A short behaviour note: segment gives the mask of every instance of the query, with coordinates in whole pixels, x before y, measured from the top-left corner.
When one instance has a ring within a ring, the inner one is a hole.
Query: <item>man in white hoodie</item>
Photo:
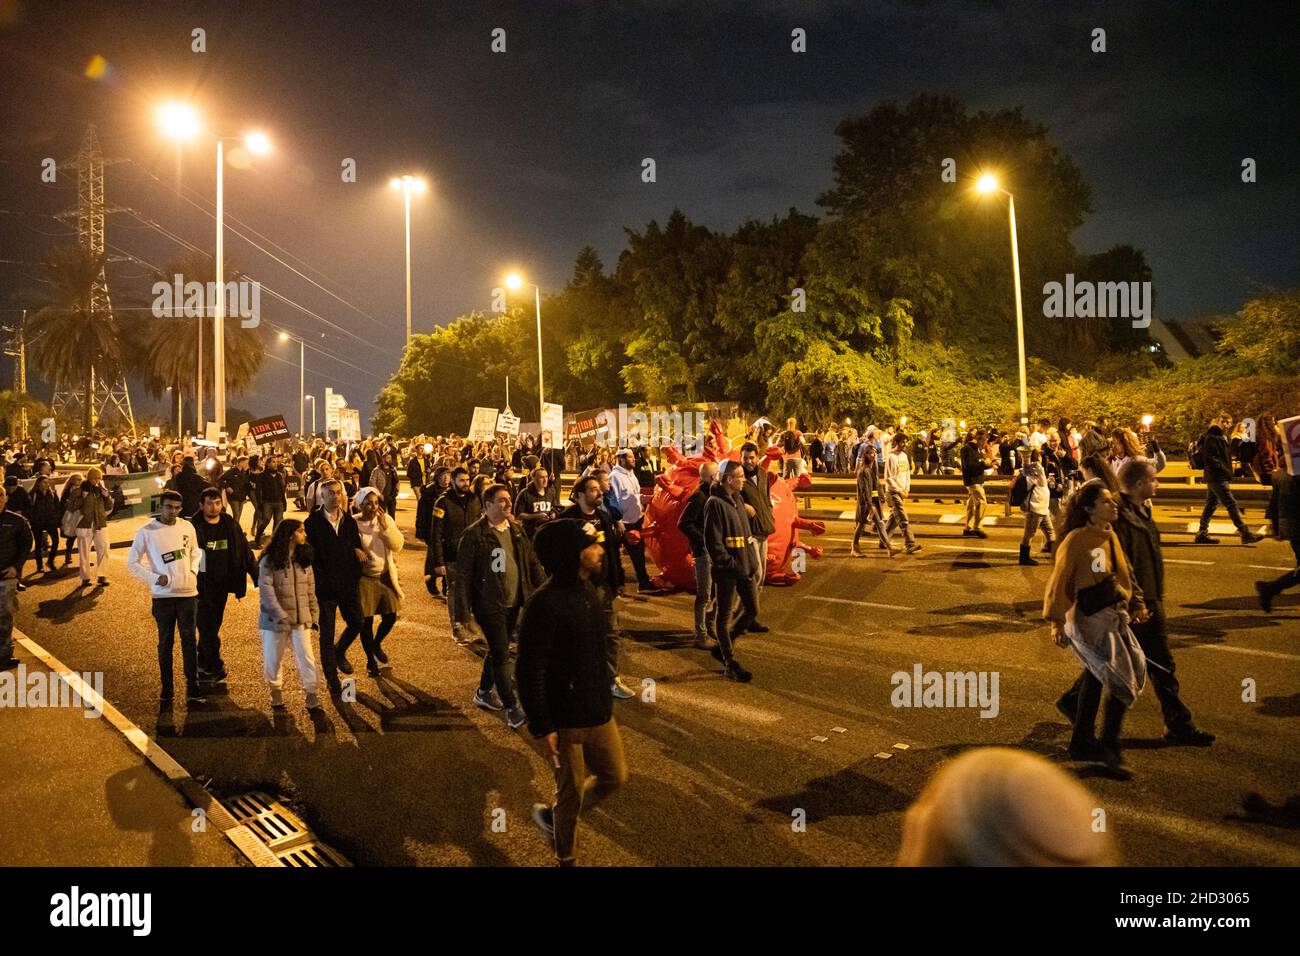
[[[176,629],[180,632],[183,668],[187,686],[187,699],[202,702],[202,693],[198,683],[196,621],[198,587],[196,582],[204,551],[198,545],[196,531],[189,521],[180,517],[184,501],[178,492],[167,490],[160,495],[160,515],[137,532],[128,555],[128,569],[136,577],[150,585],[152,598],[152,613],[158,628],[158,655],[161,677],[161,700],[168,703],[173,697],[173,652]]]

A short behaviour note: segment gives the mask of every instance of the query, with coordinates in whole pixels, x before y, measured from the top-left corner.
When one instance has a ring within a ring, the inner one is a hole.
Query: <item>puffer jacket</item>
[[[87,481],[82,484],[77,494],[71,497],[69,504],[70,510],[79,510],[82,516],[77,528],[97,530],[106,528],[108,515],[112,507],[111,492],[102,484],[95,488]]]
[[[259,626],[261,630],[287,634],[298,628],[308,628],[319,624],[319,611],[315,589],[314,574],[311,567],[303,568],[294,560],[289,560],[287,568],[273,569],[268,556],[264,555],[259,563],[259,591],[260,603]]]

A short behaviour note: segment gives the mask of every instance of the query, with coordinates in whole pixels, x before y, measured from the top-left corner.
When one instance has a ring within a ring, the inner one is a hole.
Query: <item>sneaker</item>
[[[526,717],[522,708],[517,705],[508,709],[506,713],[506,721],[509,728],[513,730],[525,725]]]
[[[21,592],[28,590],[28,586],[24,583],[22,581],[18,581],[16,585],[16,591]]]
[[[1219,543],[1218,539],[1210,537],[1207,531],[1199,531],[1194,539],[1194,544],[1215,544]]]
[[[1189,726],[1176,730],[1167,730],[1164,736],[1164,740],[1172,745],[1204,747],[1210,746],[1216,738],[1214,734],[1201,730],[1189,725]]]
[[[905,553],[910,555],[918,553],[922,551],[922,547],[918,544],[913,544],[905,549]]]
[[[1269,582],[1261,581],[1256,581],[1255,587],[1261,609],[1267,613],[1271,612],[1272,606],[1273,593],[1269,586]]]
[[[282,689],[278,689],[272,688],[270,692],[270,703],[273,708],[282,708],[286,705],[284,705]]]
[[[975,531],[970,528],[964,528],[962,532],[962,537],[975,537]]]
[[[705,633],[704,635],[697,635],[693,646],[698,649],[702,649],[709,650],[717,646],[717,639]]]
[[[979,528],[972,530],[972,533],[975,537],[983,539],[988,539],[988,533]]]
[[[376,660],[372,660],[367,662],[367,674],[373,677],[377,677],[381,675],[381,671],[384,667]]]
[[[490,711],[502,711],[504,707],[494,688],[485,695],[481,690],[475,692],[473,699],[473,703],[482,709]]]
[[[377,660],[382,664],[387,664],[389,660],[385,652],[384,653],[381,646],[377,645],[375,648],[374,655]]]
[[[625,700],[635,697],[635,692],[626,686],[620,677],[615,677],[611,685],[611,693],[616,699]]]
[[[745,630],[749,633],[769,633],[771,629],[767,626],[757,621],[754,621],[746,625]]]
[[[855,547],[850,549],[849,556],[853,558],[861,558],[865,557],[864,553],[860,552]]]
[[[458,645],[463,646],[469,644],[470,640],[465,634],[463,627],[456,625],[452,629],[452,633],[453,641]]]
[[[354,668],[343,653],[336,650],[336,665],[339,672],[349,676],[354,673]]]
[[[729,681],[740,683],[749,683],[752,679],[752,673],[745,669],[738,661],[733,658],[731,662],[727,665],[724,671],[724,678]]]
[[[1263,540],[1263,536],[1255,533],[1247,529],[1246,529],[1241,532],[1241,540],[1243,545],[1255,544]]]
[[[98,578],[98,586],[103,587],[107,587],[110,583],[106,577],[102,576]]]
[[[186,695],[189,702],[196,703],[206,703],[206,697],[202,688],[196,684],[187,687],[187,691]]]
[[[18,659],[12,656],[9,656],[0,660],[0,670],[9,670],[17,667],[19,663]]]
[[[549,846],[553,849],[555,837],[554,828],[554,813],[552,807],[542,803],[534,803],[531,814],[532,820],[547,840]]]

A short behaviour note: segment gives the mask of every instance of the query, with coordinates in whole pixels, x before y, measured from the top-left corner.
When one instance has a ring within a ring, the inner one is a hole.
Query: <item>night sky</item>
[[[1094,214],[1074,237],[1083,252],[1129,242],[1145,250],[1153,269],[1158,316],[1168,319],[1232,310],[1260,285],[1295,285],[1299,270],[1296,29],[1285,4],[651,2],[629,3],[17,3],[0,0],[0,307],[9,318],[41,255],[68,228],[47,216],[75,204],[75,182],[39,183],[41,158],[72,159],[86,122],[97,122],[106,156],[128,160],[107,170],[107,197],[192,243],[211,248],[212,221],[170,190],[209,204],[215,194],[212,145],[191,145],[181,155],[155,133],[154,108],[163,98],[190,98],[226,136],[262,127],[275,142],[275,155],[226,172],[227,211],[283,248],[275,252],[351,305],[333,298],[227,231],[226,259],[333,324],[263,298],[263,316],[357,368],[308,352],[307,391],[339,388],[368,421],[374,396],[398,361],[404,331],[402,203],[387,181],[404,171],[428,176],[434,188],[414,205],[414,326],[424,332],[470,309],[485,309],[506,268],[518,266],[548,292],[564,285],[579,247],[591,242],[612,267],[625,233],[680,208],[694,221],[722,231],[795,208],[816,213],[815,197],[830,186],[836,122],[884,100],[931,92],[955,94],[975,109],[1023,106],[1079,164],[1094,193]],[[296,348],[273,344],[263,374],[251,393],[229,398],[230,405],[296,415]],[[184,249],[125,212],[108,217],[109,250],[162,266]],[[98,53],[111,65],[106,80],[85,79],[86,63]],[[789,51],[793,27],[808,31],[808,53]],[[1108,53],[1090,52],[1092,28],[1106,28]],[[341,183],[340,162],[356,158],[359,182]],[[1244,157],[1258,161],[1258,183],[1240,182]],[[189,51],[193,27],[206,29],[207,53]],[[506,29],[507,53],[491,53],[491,30]],[[658,182],[641,183],[642,158],[657,162]],[[129,262],[112,267],[123,276],[146,271]]]

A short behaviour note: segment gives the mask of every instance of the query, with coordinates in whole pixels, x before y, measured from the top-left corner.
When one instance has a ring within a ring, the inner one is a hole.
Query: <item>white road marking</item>
[[[1226,645],[1202,644],[1198,645],[1194,644],[1186,646],[1183,650],[1200,649],[1205,649],[1260,656],[1289,660],[1295,660],[1300,661],[1300,655],[1279,652],[1238,647]]]
[[[726,718],[761,724],[771,724],[779,722],[785,718],[779,713],[728,701],[723,701],[679,687],[660,683],[656,699],[660,703],[673,703],[680,702],[690,708],[707,711]]]
[[[915,610],[914,607],[858,600],[816,595],[805,595],[805,599],[824,601],[828,602],[849,604],[887,610],[910,611]]]
[[[1284,572],[1294,570],[1294,568],[1282,566],[1264,566],[1251,564],[1246,566],[1252,569],[1282,571]]]
[[[1165,558],[1163,563],[1170,564],[1195,565],[1200,566],[1212,566],[1215,562],[1207,561],[1203,561],[1180,559]]]

